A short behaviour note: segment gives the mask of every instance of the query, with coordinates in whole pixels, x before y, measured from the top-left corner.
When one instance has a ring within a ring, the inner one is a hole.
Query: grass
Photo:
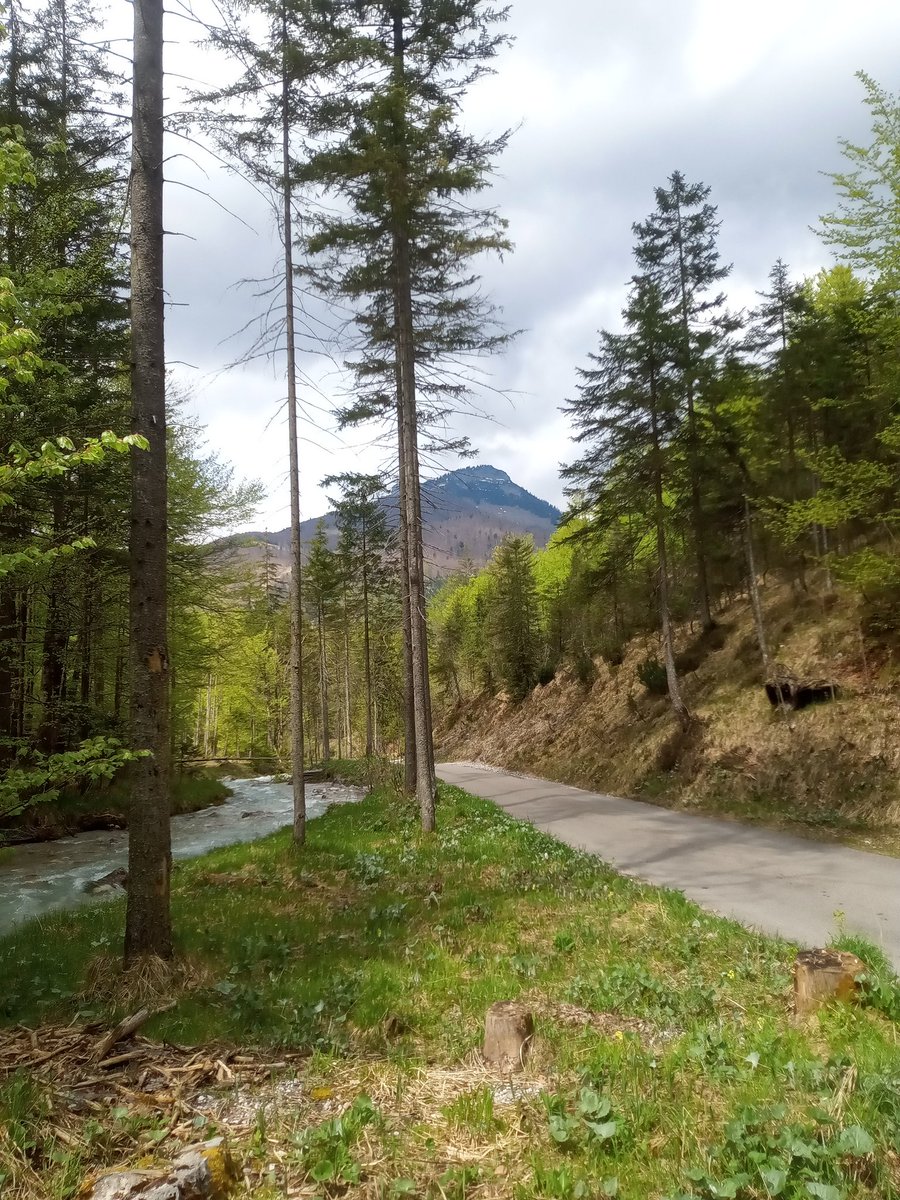
[[[630,1200],[731,1197],[741,1200],[889,1200],[900,1195],[900,1055],[897,1044],[898,991],[888,964],[854,938],[847,944],[873,966],[864,1005],[827,1010],[804,1028],[793,1023],[789,1009],[791,946],[706,914],[679,894],[637,884],[457,789],[441,787],[438,834],[423,838],[411,811],[385,786],[357,805],[338,806],[310,824],[308,845],[298,852],[286,832],[177,865],[174,877],[174,915],[181,955],[190,965],[174,1008],[154,1019],[146,1033],[182,1044],[214,1042],[305,1051],[302,1097],[283,1107],[259,1097],[255,1127],[233,1134],[234,1148],[250,1169],[255,1200],[295,1195],[380,1200],[409,1195],[436,1200],[580,1200],[611,1195]],[[45,918],[0,941],[1,1013],[8,1024],[116,1017],[130,1002],[97,964],[118,951],[123,905],[115,904]],[[45,1092],[16,1076],[0,1088],[6,1131],[0,1144],[0,1172],[21,1197],[71,1198],[85,1167],[121,1157],[127,1111],[99,1123],[77,1153],[54,1143]],[[519,998],[534,1008],[538,1030],[527,1070],[512,1080],[489,1073],[477,1060],[486,1008],[496,1000]],[[43,1192],[22,1190],[26,1169],[38,1169]]]
[[[95,785],[83,792],[73,791],[64,792],[54,801],[34,805],[19,816],[7,820],[0,829],[0,841],[14,842],[51,840],[87,829],[124,827],[130,802],[127,777]],[[171,802],[173,815],[185,814],[223,803],[230,793],[218,769],[204,768],[174,774],[172,783]]]

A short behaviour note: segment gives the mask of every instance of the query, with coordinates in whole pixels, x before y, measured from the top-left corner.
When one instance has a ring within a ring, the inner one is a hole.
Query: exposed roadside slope
[[[695,732],[686,740],[674,734],[667,698],[649,694],[636,675],[638,664],[660,651],[655,637],[631,641],[619,665],[594,660],[595,678],[582,684],[567,667],[516,706],[500,695],[465,699],[444,714],[437,731],[441,758],[475,760],[621,796],[634,796],[670,806],[715,812],[858,838],[861,844],[885,849],[894,838],[900,846],[900,704],[888,651],[863,653],[856,611],[847,601],[824,605],[820,597],[792,595],[786,587],[770,588],[766,596],[766,618],[775,658],[801,676],[831,678],[842,690],[837,701],[787,713],[773,709],[766,698],[748,604],[739,600],[719,615],[720,626],[709,639],[695,638],[684,629],[681,638],[686,698],[697,719]]]

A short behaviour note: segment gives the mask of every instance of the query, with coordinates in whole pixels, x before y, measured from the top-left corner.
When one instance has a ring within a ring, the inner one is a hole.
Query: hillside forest
[[[487,564],[471,560],[443,579],[428,579],[417,444],[437,454],[466,449],[446,433],[450,416],[472,401],[471,365],[509,340],[472,270],[475,257],[508,249],[503,218],[477,199],[505,142],[470,139],[454,125],[457,102],[502,46],[501,15],[471,0],[433,14],[425,0],[404,20],[389,4],[372,4],[366,32],[290,8],[257,44],[234,13],[208,35],[235,64],[234,84],[194,99],[196,121],[238,167],[284,204],[285,320],[298,282],[354,314],[343,350],[355,389],[337,415],[342,424],[394,430],[396,471],[327,477],[332,514],[302,545],[298,513],[287,573],[264,538],[249,556],[227,530],[250,523],[262,490],[207,449],[186,397],[169,380],[164,410],[140,409],[135,294],[134,180],[138,178],[119,66],[103,49],[88,5],[13,7],[2,48],[2,492],[0,496],[0,816],[10,837],[42,806],[106,786],[126,769],[155,789],[156,813],[169,812],[168,765],[230,758],[292,769],[302,814],[302,765],[338,758],[406,755],[406,780],[427,825],[435,820],[431,693],[441,728],[477,698],[517,705],[556,678],[574,677],[583,689],[631,655],[630,677],[672,710],[655,728],[690,736],[701,724],[685,679],[723,635],[723,612],[743,598],[751,623],[750,682],[787,672],[769,610],[786,595],[847,616],[856,686],[890,690],[900,610],[898,535],[900,247],[891,214],[900,194],[900,100],[862,76],[872,140],[844,147],[846,169],[834,177],[835,208],[818,226],[835,263],[809,279],[794,278],[788,263],[760,264],[757,303],[738,312],[726,300],[730,266],[718,253],[720,220],[710,188],[673,171],[632,226],[634,276],[623,284],[622,322],[585,349],[577,390],[559,400],[572,425],[567,511],[547,548],[537,553],[528,537],[507,536]],[[136,653],[135,616],[154,589],[137,537],[149,478],[165,479],[163,541],[165,652]],[[324,195],[339,197],[342,216],[309,218],[293,233],[289,217]],[[143,708],[141,674],[162,664],[166,686]],[[406,190],[399,201],[379,171],[399,171]],[[135,712],[152,725],[153,744],[134,735]],[[399,158],[374,153],[379,137]],[[302,136],[316,130],[315,154]]]

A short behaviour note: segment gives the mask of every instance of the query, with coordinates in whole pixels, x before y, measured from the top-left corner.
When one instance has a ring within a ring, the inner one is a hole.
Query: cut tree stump
[[[512,1070],[523,1068],[534,1033],[533,1015],[525,1005],[514,1001],[503,1001],[493,1004],[487,1011],[485,1022],[485,1033],[483,1056],[487,1063]]]
[[[817,949],[798,953],[794,966],[794,995],[795,1011],[798,1016],[807,1016],[829,1000],[848,1002],[854,998],[858,989],[858,979],[866,970],[866,964],[852,953],[828,949]]]
[[[124,1171],[109,1173],[86,1181],[79,1194],[79,1200],[225,1200],[237,1181],[237,1172],[223,1139],[218,1137],[208,1142],[186,1148],[167,1169],[152,1171]]]

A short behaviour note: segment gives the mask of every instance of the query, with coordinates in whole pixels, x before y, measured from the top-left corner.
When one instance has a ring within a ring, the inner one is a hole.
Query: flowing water
[[[127,831],[96,831],[82,833],[54,841],[17,846],[4,852],[0,864],[0,932],[8,931],[13,925],[55,909],[99,902],[105,897],[122,894],[118,889],[95,896],[84,890],[86,886],[127,863]],[[173,858],[194,857],[214,848],[255,840],[292,823],[292,792],[290,784],[266,776],[227,781],[233,794],[221,805],[174,817],[171,821]],[[308,818],[320,815],[333,804],[361,800],[365,790],[340,784],[324,783],[306,785]]]

